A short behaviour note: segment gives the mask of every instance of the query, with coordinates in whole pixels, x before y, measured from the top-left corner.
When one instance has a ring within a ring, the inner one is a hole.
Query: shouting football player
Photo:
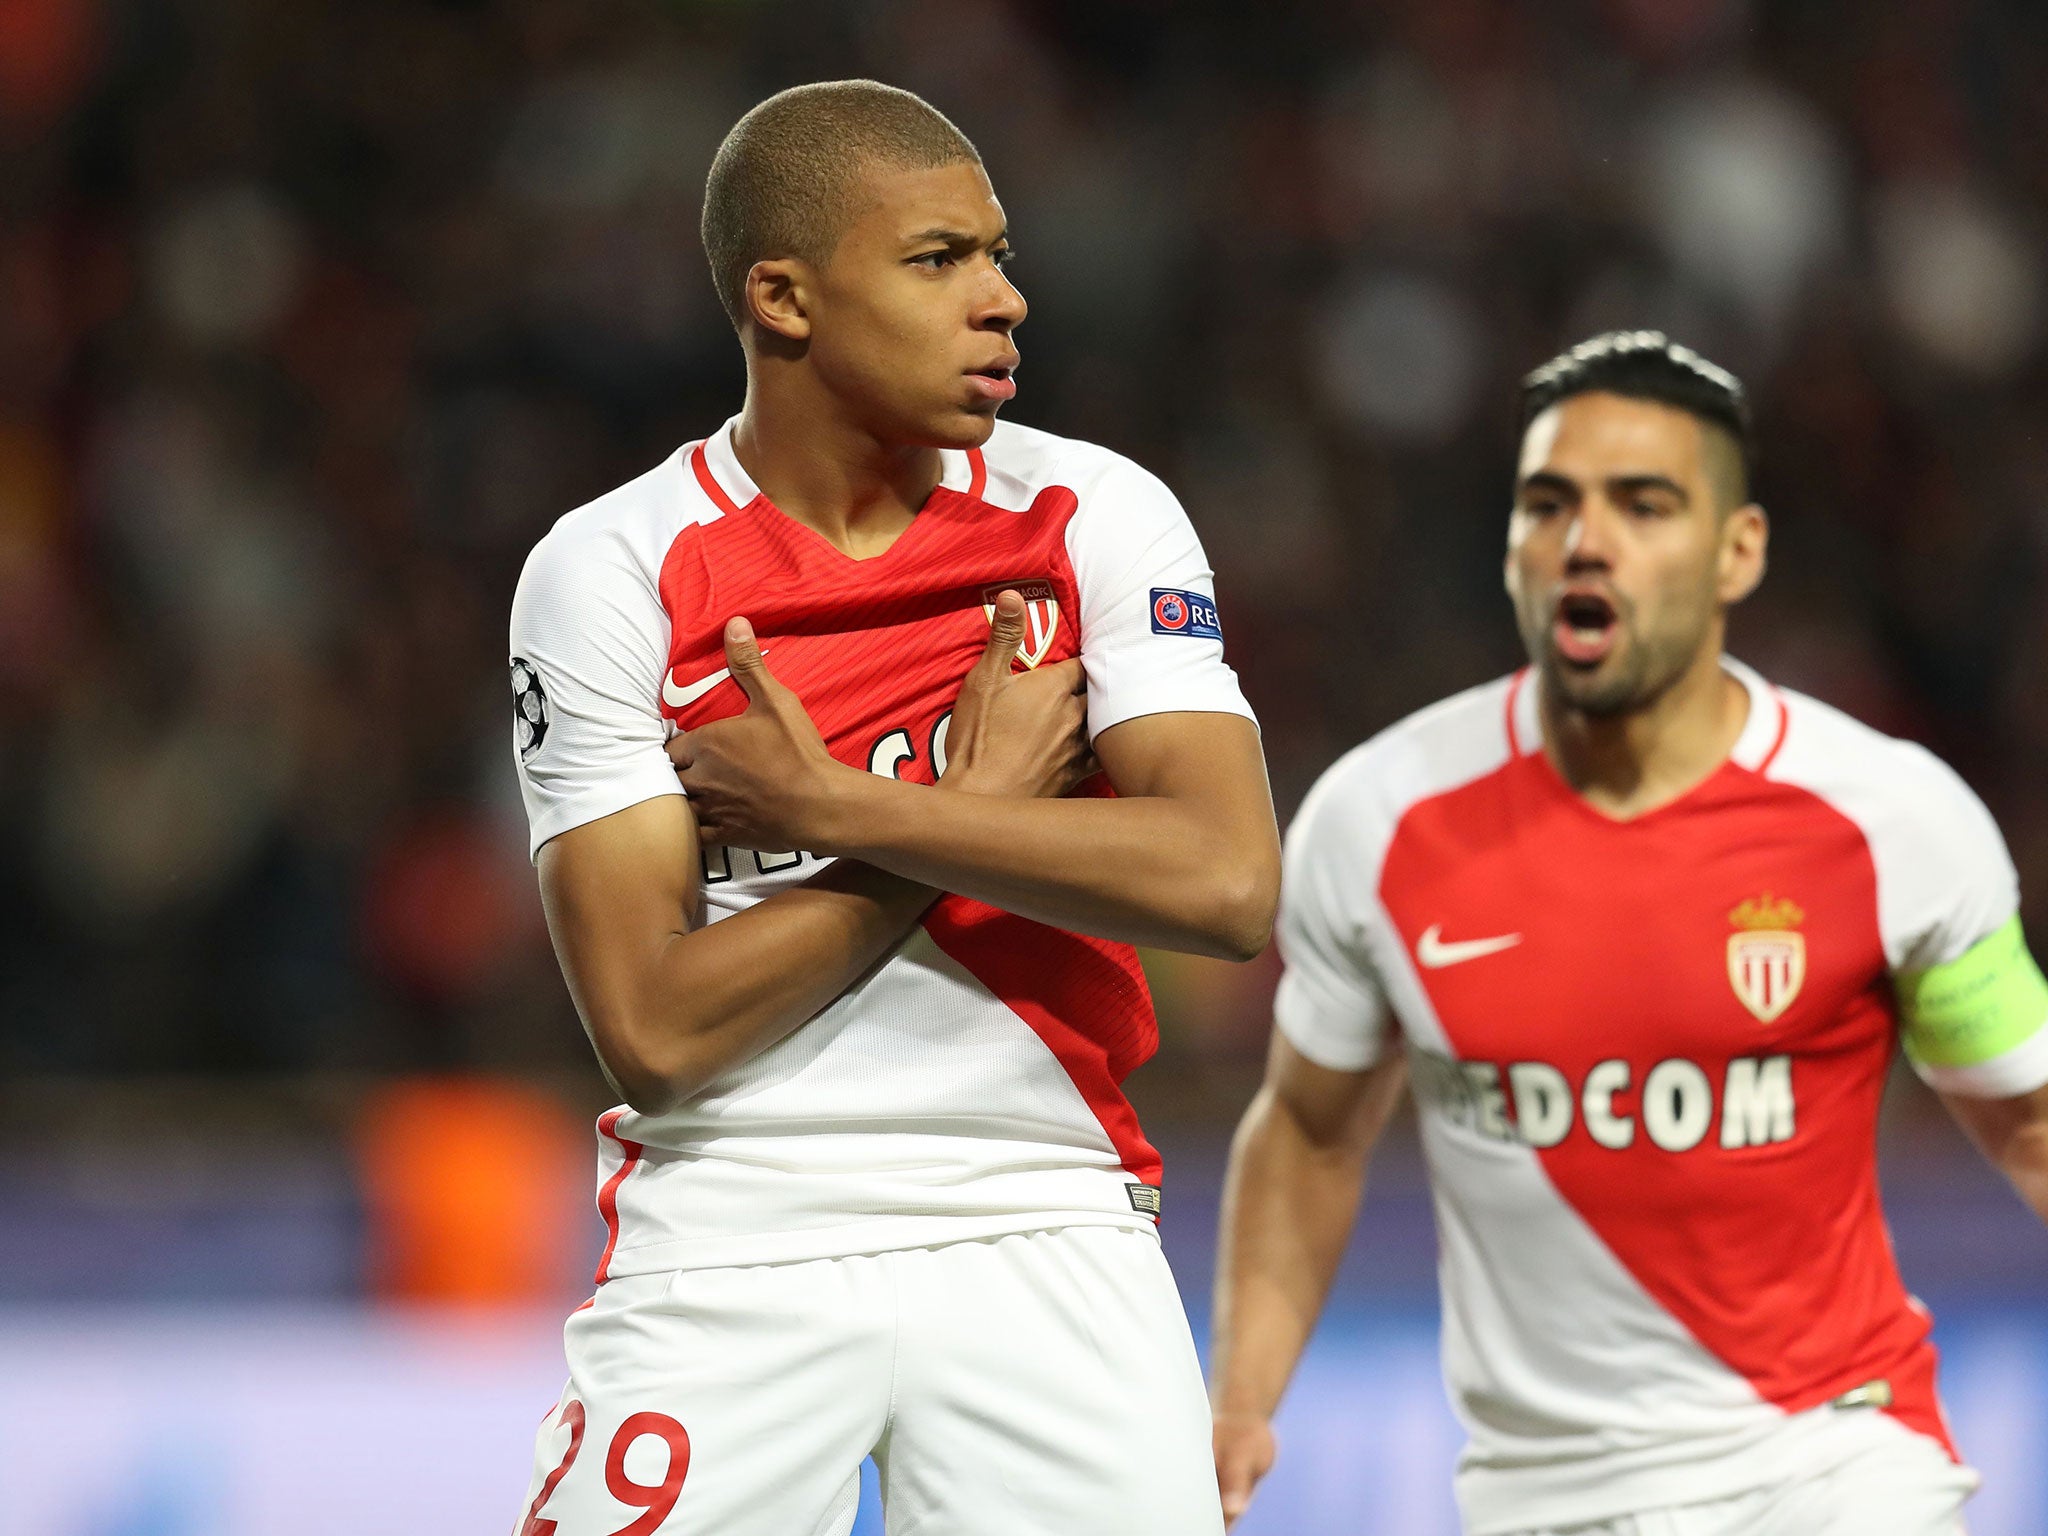
[[[1324,775],[1289,832],[1279,934],[1285,965],[1265,1083],[1238,1132],[1225,1200],[1214,1390],[1218,1483],[1233,1518],[1275,1456],[1269,1421],[1323,1301],[1358,1206],[1370,1153],[1405,1080],[1413,1084],[1438,1219],[1446,1374],[1468,1435],[1457,1491],[1470,1536],[1954,1536],[1974,1478],[1952,1446],[1938,1401],[1928,1317],[1901,1286],[1878,1201],[1874,1125],[1895,1042],[2037,1212],[2048,1218],[2048,992],[2020,933],[2016,876],[1993,820],[1955,774],[1928,753],[1770,683],[1722,653],[1727,614],[1764,576],[1768,525],[1749,493],[1749,413],[1735,378],[1657,333],[1592,339],[1528,376],[1504,574],[1531,667],[1428,708],[1353,751]]]

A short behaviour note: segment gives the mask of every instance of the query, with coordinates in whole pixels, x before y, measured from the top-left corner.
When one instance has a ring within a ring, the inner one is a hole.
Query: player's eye
[[[991,258],[995,266],[999,268],[1006,266],[1012,261],[1016,253],[1015,248],[1007,245],[991,250]]]
[[[951,251],[943,249],[915,256],[909,259],[910,264],[920,266],[932,271],[937,271],[952,263],[953,257]]]

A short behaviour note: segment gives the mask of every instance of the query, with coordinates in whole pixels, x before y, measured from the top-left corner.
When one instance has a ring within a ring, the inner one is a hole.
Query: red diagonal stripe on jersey
[[[1411,807],[1400,821],[1381,874],[1380,895],[1411,953],[1429,925],[1457,915],[1463,934],[1519,933],[1521,942],[1493,957],[1416,972],[1458,1060],[1506,1071],[1517,1060],[1550,1064],[1577,1090],[1598,1060],[1625,1060],[1631,1077],[1610,1102],[1634,1127],[1625,1148],[1597,1144],[1579,1118],[1559,1143],[1533,1151],[1549,1183],[1654,1302],[1765,1400],[1796,1413],[1881,1378],[1892,1386],[1892,1415],[1952,1451],[1939,1407],[1929,1321],[1901,1284],[1881,1211],[1872,1144],[1897,1027],[1878,929],[1876,871],[1859,827],[1819,797],[1728,763],[1680,800],[1624,824],[1605,818],[1576,797],[1538,750],[1483,778]],[[1657,1062],[1677,1056],[1696,1063],[1718,1096],[1733,1056],[1793,1055],[1797,1132],[1787,1141],[1723,1147],[1720,1102],[1697,1142],[1682,1151],[1660,1150],[1644,1127],[1643,1080]],[[1730,908],[1747,892],[1797,892],[1810,970],[1794,1006],[1771,1026],[1760,1025],[1734,997],[1725,971]]]
[[[619,1135],[615,1129],[626,1110],[614,1109],[602,1114],[597,1123],[598,1132],[621,1147],[623,1158],[622,1164],[600,1189],[597,1201],[599,1212],[606,1225],[607,1239],[595,1276],[595,1283],[602,1285],[608,1278],[609,1268],[619,1237],[618,1195],[620,1187],[639,1161],[644,1151],[642,1144]]]
[[[1135,1111],[1119,1089],[1122,1080],[1157,1049],[1157,1027],[1148,988],[1135,951],[1131,947],[1055,929],[962,897],[946,896],[929,911],[923,926],[941,950],[972,974],[1038,1035],[1069,1075],[1108,1136],[1124,1167],[1139,1181],[1157,1186],[1163,1169],[1159,1155],[1142,1133]]]

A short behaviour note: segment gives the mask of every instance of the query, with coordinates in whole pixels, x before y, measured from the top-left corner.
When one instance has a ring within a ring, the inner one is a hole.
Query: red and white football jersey
[[[929,784],[943,767],[948,718],[962,680],[985,647],[996,592],[1015,586],[1028,601],[1024,664],[1083,659],[1091,736],[1132,718],[1176,710],[1251,715],[1223,653],[1209,565],[1182,508],[1158,479],[1109,450],[1002,423],[984,450],[943,454],[943,479],[909,528],[883,555],[856,561],[767,502],[738,465],[731,424],[559,522],[530,555],[514,601],[511,630],[516,746],[533,850],[561,832],[679,788],[663,746],[671,734],[741,712],[746,700],[725,669],[722,628],[736,614],[752,620],[773,674],[801,698],[837,758],[876,772]],[[1150,1228],[1156,1220],[1160,1166],[1118,1085],[1156,1049],[1157,1027],[1136,953],[948,895],[906,940],[821,1014],[675,1111],[655,1117],[615,1108],[600,1119],[600,1209],[611,1231],[599,1275],[829,1257],[1079,1222]],[[822,868],[808,851],[712,848],[705,852],[704,917],[715,922]]]
[[[1466,692],[1406,720],[1336,763],[1306,801],[1288,836],[1280,937],[1287,968],[1276,1004],[1277,1026],[1309,1059],[1353,1071],[1377,1061],[1397,1027],[1408,1051],[1437,1216],[1446,1379],[1470,1438],[1459,1472],[1459,1499],[1474,1534],[1562,1526],[1726,1495],[1786,1476],[1810,1475],[1867,1442],[1846,1429],[1874,1412],[1947,1448],[1926,1312],[1903,1290],[1878,1202],[1874,1125],[1898,1030],[1894,976],[1948,963],[2014,920],[2017,879],[1995,825],[1973,794],[1938,759],[1728,664],[1750,692],[1749,718],[1729,762],[1675,803],[1622,823],[1571,791],[1542,751],[1534,685],[1527,672]],[[2048,1035],[2038,1035],[1978,1076],[1980,1090],[2020,1092],[2048,1078]]]

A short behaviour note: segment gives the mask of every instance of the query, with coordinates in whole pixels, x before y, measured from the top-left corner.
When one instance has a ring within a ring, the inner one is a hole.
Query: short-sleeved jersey
[[[1469,1437],[1458,1496],[1473,1533],[1569,1525],[1735,1493],[1827,1457],[1830,1416],[1808,1408],[1887,1412],[1946,1447],[1927,1315],[1902,1287],[1878,1203],[1874,1126],[1908,988],[2016,935],[2017,879],[1992,818],[1935,757],[1728,664],[1750,692],[1749,718],[1728,762],[1677,801],[1627,822],[1606,817],[1571,790],[1542,751],[1535,690],[1526,673],[1466,692],[1408,719],[1340,760],[1315,787],[1288,834],[1279,937],[1286,965],[1276,1023],[1302,1054],[1332,1069],[1359,1070],[1379,1059],[1397,1028],[1410,1065],[1438,1223],[1446,1378]],[[2026,981],[2007,986],[2030,1016],[1967,1066],[1915,1065],[1951,1091],[2017,1094],[2048,1080],[2048,1009],[2021,945]]]
[[[751,619],[773,674],[800,697],[836,758],[879,773],[929,785],[944,768],[949,714],[966,673],[984,651],[996,593],[1014,586],[1028,601],[1022,666],[1083,659],[1091,736],[1134,717],[1181,711],[1251,714],[1223,655],[1210,567],[1183,511],[1162,482],[1112,451],[1004,423],[982,451],[943,453],[943,478],[906,531],[882,555],[856,561],[770,504],[738,464],[731,424],[559,522],[530,555],[514,601],[511,630],[515,747],[534,849],[562,832],[679,788],[663,746],[668,737],[745,709],[722,655],[723,626],[736,614]],[[611,1234],[598,1275],[820,1258],[1082,1222],[1149,1228],[1159,1211],[1160,1165],[1119,1085],[1156,1048],[1157,1028],[1136,952],[947,895],[911,934],[824,1011],[675,1110],[655,1117],[615,1108],[599,1120],[600,1208]],[[817,872],[825,863],[804,850],[751,850],[706,848],[702,917],[715,922]]]

